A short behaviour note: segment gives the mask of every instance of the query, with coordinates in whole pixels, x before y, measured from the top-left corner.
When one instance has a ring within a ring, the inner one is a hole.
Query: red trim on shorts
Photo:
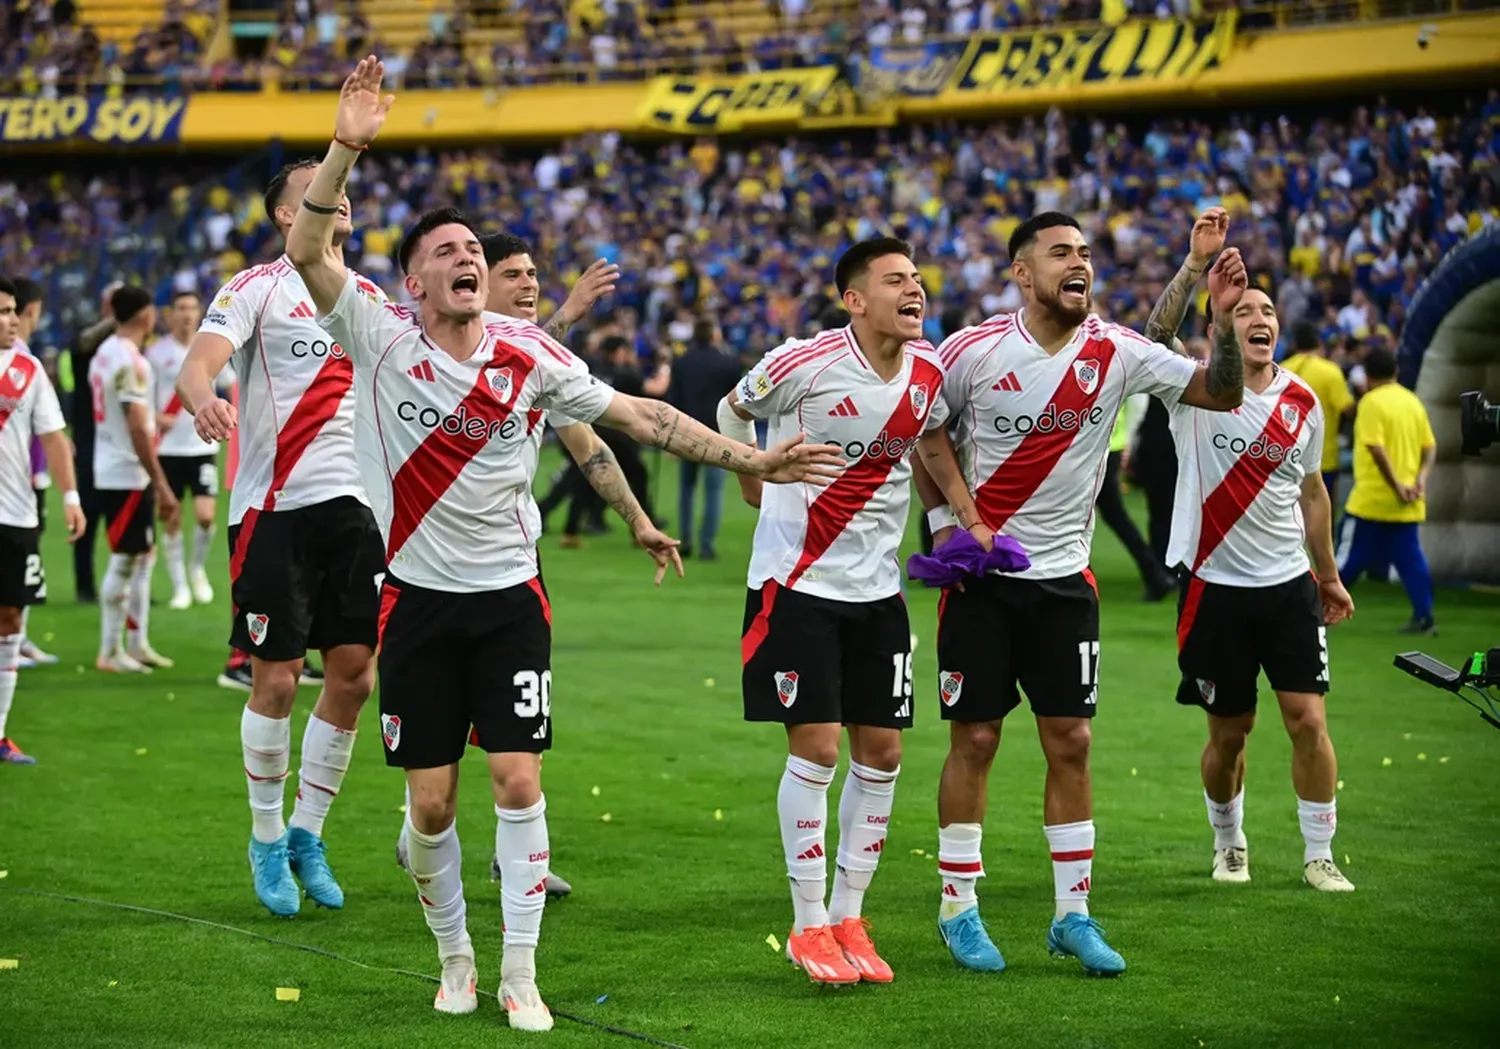
[[[1081,573],[1084,579],[1094,592],[1097,600],[1099,596],[1099,592],[1096,578],[1092,572],[1090,567],[1086,566]]]
[[[377,649],[381,643],[390,616],[399,598],[400,589],[387,582],[383,585],[377,627]]]
[[[544,618],[550,629],[552,623],[552,616],[550,602],[541,583],[539,577],[534,576],[527,581],[527,585],[533,590],[539,600]]]
[[[479,735],[476,728],[471,727],[468,739],[468,744],[471,746],[478,747],[481,745]]]
[[[1081,850],[1062,852],[1051,852],[1051,859],[1055,862],[1075,862],[1085,860],[1092,860],[1094,853],[1092,849]]]
[[[240,523],[229,565],[229,574],[231,583],[236,582],[241,573],[260,510],[253,508],[246,511]]]
[[[131,521],[143,498],[143,490],[134,490],[129,493],[120,511],[115,518],[109,522],[107,533],[110,546],[112,552],[117,552]]]
[[[762,607],[752,622],[742,639],[742,666],[747,665],[764,642],[769,632],[769,621],[780,585],[773,579],[768,579],[762,587]]]
[[[1201,579],[1193,577],[1190,581],[1177,627],[1177,636],[1179,652],[1184,648],[1197,616],[1205,585]]]

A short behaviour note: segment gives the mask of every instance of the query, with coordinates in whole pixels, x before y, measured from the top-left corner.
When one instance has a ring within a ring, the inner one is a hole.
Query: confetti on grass
[[[119,982],[118,980],[110,980],[107,985],[108,988],[114,988],[118,986]]]
[[[708,688],[714,688],[716,685],[716,680],[712,677],[704,678],[704,686]]]
[[[137,747],[134,752],[136,756],[145,756],[148,752],[147,748],[141,747]]]
[[[596,785],[591,788],[591,795],[595,797],[600,796],[601,792],[601,788]]]
[[[1389,767],[1394,763],[1390,757],[1384,757],[1382,760],[1382,767]]]
[[[722,809],[715,809],[713,815],[714,819],[717,821],[723,821],[723,814]]]
[[[1447,756],[1443,756],[1439,758],[1439,764],[1447,764],[1451,759]]]
[[[0,879],[5,879],[8,875],[8,870],[0,870]]]
[[[596,1004],[604,1004],[607,1000],[609,996],[608,994],[600,995],[596,1000]]]
[[[911,850],[911,855],[917,857],[921,857],[926,855],[925,850],[918,848]]]
[[[601,814],[600,820],[607,823],[612,822],[612,814],[608,812]]]
[[[1417,761],[1427,761],[1427,756],[1425,752],[1419,752],[1417,756]]]
[[[1340,790],[1344,790],[1344,781],[1340,779],[1337,782],[1336,789]]]
[[[300,989],[287,987],[277,987],[275,993],[275,997],[277,1001],[286,1002],[295,1002],[300,1000]]]
[[[19,968],[19,960],[10,958],[0,958],[0,970],[13,970]]]
[[[765,941],[768,946],[775,952],[781,952],[781,945],[775,934],[768,934]]]

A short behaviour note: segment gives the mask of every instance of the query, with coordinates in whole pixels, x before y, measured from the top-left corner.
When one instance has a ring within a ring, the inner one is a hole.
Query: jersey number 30
[[[521,698],[515,702],[515,712],[518,717],[528,719],[540,716],[544,718],[550,717],[550,698],[551,676],[550,670],[545,670],[540,673],[530,670],[524,670],[516,673],[513,678],[513,684],[520,690]]]

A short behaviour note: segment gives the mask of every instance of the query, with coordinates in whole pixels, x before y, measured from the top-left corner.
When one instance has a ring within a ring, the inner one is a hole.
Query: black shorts
[[[1023,690],[1036,717],[1093,717],[1096,711],[1099,655],[1099,605],[1092,575],[1087,571],[1058,579],[1032,580],[993,575],[964,584],[966,589],[945,591],[940,600],[938,636],[939,692],[942,719],[951,721],[982,722],[1000,720],[1018,705]]]
[[[346,496],[299,509],[269,512],[249,511],[239,524],[229,527],[231,595],[235,611],[229,645],[263,660],[278,661],[301,659],[309,649],[325,650],[347,643],[376,647],[380,578],[385,571],[384,550],[372,512],[357,500]]]
[[[109,545],[113,553],[132,555],[147,553],[154,547],[154,532],[155,494],[151,487],[140,490],[97,490],[97,507],[106,520]]]
[[[160,456],[160,462],[169,486],[174,494],[181,498],[188,494],[194,497],[215,497],[218,492],[218,472],[216,456],[211,454],[200,456]]]
[[[0,607],[19,608],[45,603],[46,583],[38,545],[38,529],[5,525],[0,525]]]
[[[1289,581],[1266,587],[1237,587],[1188,578],[1180,593],[1178,626],[1179,668],[1183,676],[1176,697],[1180,704],[1200,706],[1214,716],[1236,717],[1256,710],[1258,672],[1263,669],[1273,691],[1324,694],[1328,691],[1327,642],[1317,584],[1311,574],[1302,574]]]
[[[34,492],[37,511],[38,524],[37,529],[38,534],[44,532],[47,521],[47,488],[35,488]]]
[[[748,590],[742,637],[742,687],[745,720],[794,724],[835,723],[904,729],[912,725],[911,633],[906,605],[900,594],[870,602],[842,602],[801,593],[769,580],[759,589]]]
[[[470,739],[488,753],[540,753],[551,748],[550,692],[551,610],[544,585],[539,577],[502,590],[467,593],[444,592],[413,586],[388,575],[381,594],[379,636],[380,717],[387,765],[404,768],[436,768],[459,762]]]

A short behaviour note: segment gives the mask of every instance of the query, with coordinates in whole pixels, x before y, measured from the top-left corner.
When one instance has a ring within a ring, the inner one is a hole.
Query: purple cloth
[[[47,472],[47,460],[40,439],[33,436],[30,449],[31,471],[33,476]]]
[[[962,581],[965,576],[981,577],[993,571],[1018,572],[1030,567],[1029,559],[1018,543],[1009,536],[995,535],[993,549],[987,552],[968,530],[958,530],[930,555],[912,554],[907,561],[908,576],[932,588],[949,588]]]

